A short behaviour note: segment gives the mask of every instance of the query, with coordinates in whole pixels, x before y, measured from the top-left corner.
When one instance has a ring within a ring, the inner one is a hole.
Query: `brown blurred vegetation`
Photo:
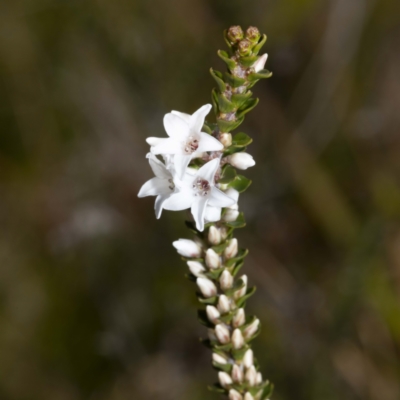
[[[264,372],[276,385],[275,400],[400,400],[400,51],[400,9],[398,0],[207,0],[87,0],[13,0],[0,3],[0,398],[7,400],[148,400],[213,399],[205,385],[215,380],[208,351],[196,341],[205,332],[196,320],[194,287],[184,278],[185,267],[170,245],[173,240],[189,235],[183,224],[184,213],[165,213],[159,222],[153,216],[153,199],[137,200],[138,188],[152,175],[145,159],[147,136],[163,136],[162,116],[172,109],[191,112],[209,101],[213,82],[207,70],[224,68],[215,53],[224,46],[221,31],[232,24],[255,25],[270,36],[265,49],[269,54],[268,67],[275,73],[272,79],[260,82],[254,89],[261,102],[240,128],[255,139],[250,149],[258,164],[247,173],[254,183],[240,199],[249,226],[238,233],[241,245],[251,249],[246,264],[248,274],[259,290],[247,306],[263,320],[263,331],[255,344]]]

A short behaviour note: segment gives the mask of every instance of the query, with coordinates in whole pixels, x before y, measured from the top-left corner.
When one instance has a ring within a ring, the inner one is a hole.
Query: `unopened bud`
[[[257,376],[257,372],[254,366],[252,366],[248,369],[247,370],[245,375],[245,379],[249,384],[251,386],[255,386],[256,384]]]
[[[232,320],[232,326],[235,328],[237,328],[241,326],[245,323],[245,312],[243,308],[239,308],[241,309],[238,309]]]
[[[245,170],[255,165],[255,162],[253,158],[249,153],[243,152],[239,152],[231,155],[227,157],[227,161],[233,166],[238,169]]]
[[[244,337],[246,340],[251,338],[258,330],[259,329],[260,321],[259,319],[255,319],[248,327],[247,326],[243,333]]]
[[[243,40],[241,40],[238,45],[238,51],[240,56],[246,56],[250,54],[252,49],[252,44],[249,40],[245,39]]]
[[[225,295],[221,295],[219,296],[218,305],[218,309],[222,315],[223,314],[228,313],[230,310],[230,302],[227,296]]]
[[[221,261],[219,255],[211,248],[210,248],[206,251],[206,255],[205,260],[207,266],[211,269],[216,269],[220,267]]]
[[[243,400],[243,398],[241,394],[235,390],[233,389],[232,388],[229,392],[229,400]]]
[[[245,367],[246,368],[250,368],[254,363],[254,357],[253,352],[250,348],[249,350],[247,350],[243,358],[243,364]]]
[[[227,247],[225,248],[224,253],[225,258],[229,259],[234,257],[237,255],[238,251],[238,242],[236,238],[232,238],[234,239],[231,239]]]
[[[240,298],[245,295],[247,291],[247,287],[248,279],[246,275],[243,275],[240,279],[243,281],[244,285],[243,287],[235,292],[234,291],[234,295],[233,295],[236,300]]]
[[[239,215],[239,211],[227,208],[222,218],[223,221],[226,222],[235,222]]]
[[[229,271],[225,269],[221,275],[220,278],[220,285],[222,290],[227,290],[231,288],[233,284],[233,277]]]
[[[258,385],[262,383],[263,381],[261,372],[258,372],[256,376],[256,384]]]
[[[221,241],[221,234],[220,232],[214,225],[210,226],[208,233],[208,240],[210,244],[214,245],[218,245]]]
[[[196,258],[200,257],[201,253],[201,248],[198,244],[191,240],[185,239],[180,239],[178,240],[173,242],[173,246],[177,249],[178,253],[184,257],[192,258]]]
[[[242,39],[244,35],[243,32],[242,28],[239,26],[231,26],[228,30],[227,32],[227,36],[229,40],[233,43],[234,43]]]
[[[212,356],[212,360],[216,363],[223,365],[227,364],[227,359],[220,355],[216,353],[213,353]]]
[[[230,333],[228,329],[225,325],[221,324],[217,324],[215,328],[215,332],[218,339],[221,344],[226,344],[230,342]]]
[[[243,347],[244,343],[244,339],[241,331],[239,330],[241,329],[236,329],[233,331],[232,338],[232,344],[234,349],[239,349]]]
[[[201,277],[202,275],[206,270],[204,266],[199,262],[195,261],[188,261],[187,264],[191,273],[195,276],[197,277]]]
[[[261,36],[259,31],[257,27],[250,26],[246,31],[246,39],[247,39],[253,43],[257,43],[259,40]]]
[[[243,372],[240,367],[236,364],[234,364],[231,372],[232,380],[236,383],[242,383],[243,381]]]
[[[218,374],[219,381],[222,387],[226,388],[233,383],[231,378],[229,374],[221,371]]]
[[[254,398],[251,394],[250,392],[246,392],[245,397],[244,395],[244,400],[254,400]]]
[[[217,295],[217,289],[214,283],[210,280],[209,279],[200,277],[201,278],[197,278],[196,283],[204,297],[207,298],[213,297]]]
[[[258,59],[252,66],[255,72],[257,73],[262,70],[263,70],[267,60],[268,56],[267,52],[260,57]]]
[[[264,391],[262,388],[254,397],[254,400],[262,400],[263,395]],[[266,399],[264,400],[268,400],[270,399]]]
[[[217,319],[220,317],[220,313],[217,309],[216,307],[208,305],[206,308],[206,311],[207,317],[211,323],[218,324],[220,321]]]
[[[220,133],[219,136],[219,141],[223,144],[225,148],[230,147],[232,144],[232,137],[231,133]]]

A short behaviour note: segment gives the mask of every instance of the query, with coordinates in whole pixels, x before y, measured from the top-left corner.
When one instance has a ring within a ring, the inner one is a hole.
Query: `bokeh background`
[[[254,344],[264,372],[276,385],[275,400],[400,400],[400,9],[398,0],[68,0],[17,0],[0,2],[0,398],[6,400],[195,400],[219,398],[205,387],[216,380],[208,351],[197,342],[205,330],[197,323],[195,287],[184,278],[185,266],[170,244],[175,238],[190,237],[184,226],[185,213],[165,213],[158,222],[153,215],[153,198],[137,199],[140,185],[152,176],[145,157],[147,136],[163,136],[162,115],[174,109],[190,113],[209,101],[213,82],[208,68],[224,69],[215,52],[224,46],[221,32],[232,24],[255,25],[270,36],[265,49],[269,53],[268,68],[275,73],[272,79],[259,82],[254,90],[261,102],[240,128],[255,139],[250,149],[258,164],[247,173],[254,183],[240,200],[249,225],[238,233],[240,244],[251,249],[245,265],[250,281],[259,287],[248,305],[248,310],[261,318],[264,330]]]

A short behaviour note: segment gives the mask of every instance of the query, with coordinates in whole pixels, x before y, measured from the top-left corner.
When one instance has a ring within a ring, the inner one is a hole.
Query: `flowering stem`
[[[234,229],[245,226],[244,214],[238,211],[238,204],[223,208],[219,221],[205,223],[203,231],[193,222],[187,222],[188,227],[195,233],[195,241],[182,239],[173,244],[184,258],[190,270],[189,279],[196,282],[199,290],[197,299],[205,306],[198,312],[200,321],[208,328],[208,339],[202,341],[212,350],[212,364],[217,369],[219,382],[210,388],[225,395],[231,400],[263,400],[271,397],[273,386],[269,381],[264,381],[251,348],[251,342],[260,332],[261,326],[258,318],[246,315],[245,310],[246,301],[255,291],[255,287],[249,288],[247,276],[238,274],[243,265],[247,250],[238,248],[238,240],[233,237]],[[266,35],[261,36],[257,28],[251,27],[244,33],[240,27],[234,26],[224,33],[229,52],[219,51],[218,54],[228,67],[228,72],[222,73],[211,69],[211,74],[218,85],[212,92],[212,99],[216,120],[215,124],[206,123],[202,129],[223,143],[223,150],[205,152],[201,158],[191,160],[191,166],[198,167],[211,160],[220,159],[219,166],[214,177],[216,187],[227,194],[236,193],[236,197],[247,189],[251,183],[249,179],[237,174],[236,169],[246,169],[255,164],[254,159],[244,150],[253,141],[247,134],[239,133],[232,137],[231,131],[235,129],[243,122],[245,115],[257,105],[258,99],[253,98],[250,90],[259,79],[271,77],[271,73],[263,69],[268,55],[258,56],[259,51],[266,40]]]

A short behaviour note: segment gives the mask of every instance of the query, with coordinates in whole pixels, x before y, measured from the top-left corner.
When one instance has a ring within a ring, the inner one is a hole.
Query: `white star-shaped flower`
[[[220,220],[221,220],[221,218],[222,208],[209,205],[207,205],[204,216],[206,222],[216,222]],[[225,194],[234,200],[234,203],[228,207],[227,208],[235,210],[239,209],[238,208],[238,206],[239,192],[232,188],[229,188],[228,190],[224,192]]]
[[[172,211],[177,211],[191,208],[191,212],[194,218],[198,230],[204,231],[204,216],[207,205],[220,208],[232,206],[236,201],[217,188],[215,186],[214,177],[221,160],[217,158],[208,162],[195,172],[187,172],[183,178],[178,192],[171,194],[163,203],[163,208]]]
[[[209,151],[219,151],[223,149],[223,144],[210,135],[201,131],[206,116],[212,107],[208,104],[203,106],[191,115],[176,111],[166,114],[164,118],[164,126],[169,138],[157,138],[151,137],[146,140],[152,146],[150,151],[154,154],[170,154],[174,155],[174,162],[176,171],[183,176],[182,172],[192,158],[201,156],[202,153]]]

